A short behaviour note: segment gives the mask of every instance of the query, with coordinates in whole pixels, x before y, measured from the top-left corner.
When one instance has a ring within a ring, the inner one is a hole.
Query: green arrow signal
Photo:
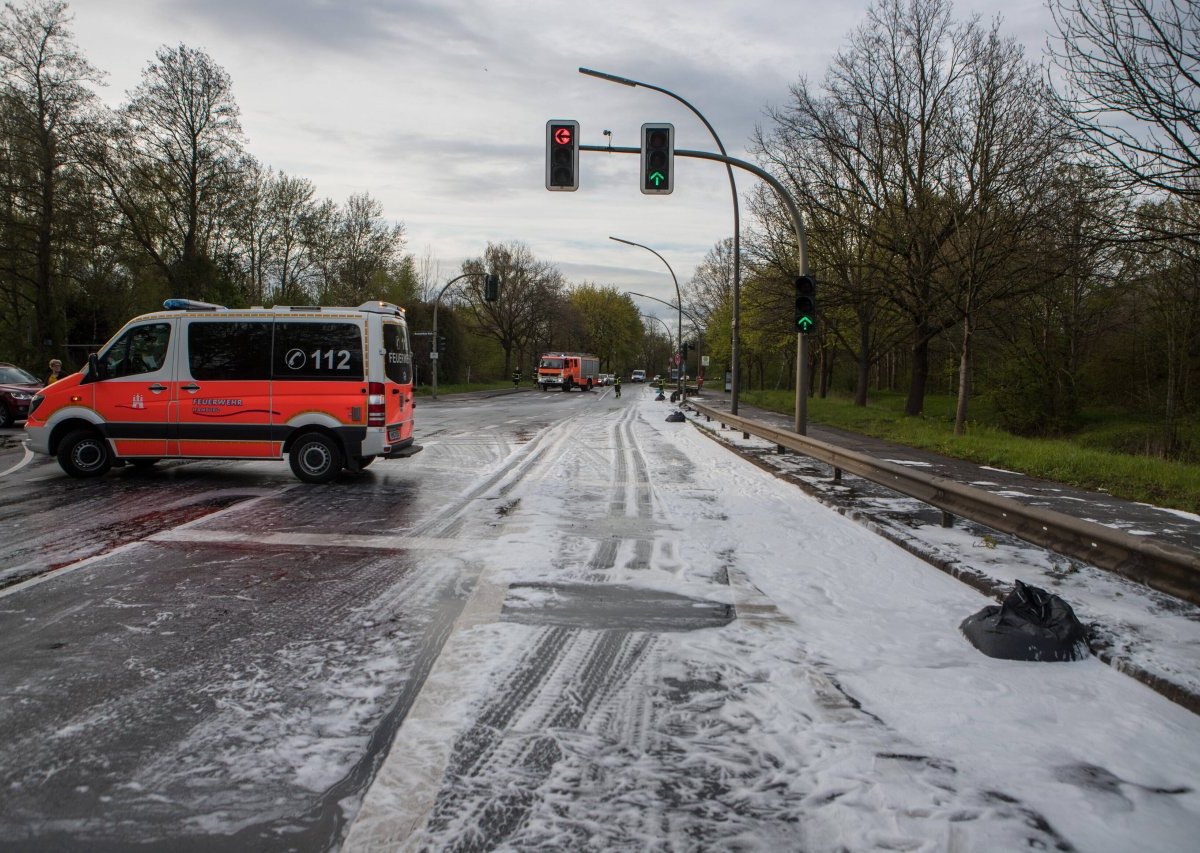
[[[654,171],[649,176],[649,180],[653,182],[657,188],[665,180],[665,175],[658,171]]]
[[[810,317],[804,316],[797,321],[798,326],[800,327],[802,332],[808,332],[814,324],[814,320]]]

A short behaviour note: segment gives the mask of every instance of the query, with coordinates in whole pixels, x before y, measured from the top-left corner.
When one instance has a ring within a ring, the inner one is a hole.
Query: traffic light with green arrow
[[[794,320],[796,333],[807,334],[815,330],[816,318],[816,304],[815,299],[816,282],[811,276],[800,276],[794,279],[795,297],[795,311]]]
[[[669,123],[648,123],[641,126],[641,193],[646,194],[670,194],[673,190],[674,127]]]

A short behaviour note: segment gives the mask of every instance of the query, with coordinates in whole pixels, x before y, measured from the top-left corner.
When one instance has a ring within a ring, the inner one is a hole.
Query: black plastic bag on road
[[[678,410],[667,416],[666,421],[669,422],[682,422],[686,421],[686,417],[683,412]]]
[[[991,657],[1014,660],[1043,661],[1072,661],[1084,659],[1090,654],[1084,628],[1069,605],[1058,596],[1017,580],[1013,590],[999,606],[991,605],[964,620],[959,628],[976,649]]]

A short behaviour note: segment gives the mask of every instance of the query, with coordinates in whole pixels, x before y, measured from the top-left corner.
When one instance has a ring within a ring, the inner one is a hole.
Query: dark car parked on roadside
[[[9,427],[26,418],[30,402],[38,390],[43,387],[43,382],[20,368],[8,363],[0,363],[0,427]]]

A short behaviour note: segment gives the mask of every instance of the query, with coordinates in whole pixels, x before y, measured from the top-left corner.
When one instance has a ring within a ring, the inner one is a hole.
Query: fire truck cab
[[[305,483],[328,483],[343,469],[359,471],[377,458],[408,457],[422,449],[413,443],[412,359],[404,310],[386,302],[367,302],[355,308],[310,306],[238,309],[181,299],[168,299],[162,311],[133,318],[97,353],[90,356],[86,368],[41,390],[32,401],[26,426],[32,451],[56,456],[63,470],[75,477],[99,476],[120,463],[147,466],[165,458],[218,459],[288,459],[294,474]]]

